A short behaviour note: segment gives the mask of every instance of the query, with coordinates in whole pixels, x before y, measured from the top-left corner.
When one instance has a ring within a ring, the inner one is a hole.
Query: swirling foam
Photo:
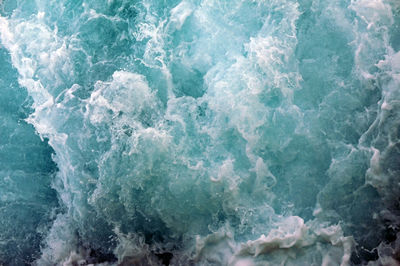
[[[61,207],[47,206],[55,212],[47,222],[52,226],[43,234],[40,258],[32,257],[37,265],[89,263],[117,264],[230,265],[296,265],[309,264],[333,265],[394,263],[398,259],[399,193],[399,131],[400,41],[395,35],[400,24],[399,5],[394,1],[379,0],[329,1],[217,1],[213,0],[153,1],[38,1],[28,3],[7,1],[1,2],[0,33],[1,44],[9,51],[13,67],[18,71],[18,84],[27,90],[33,101],[31,115],[26,119],[54,150],[53,159],[58,168],[51,185],[57,193]],[[12,264],[11,254],[1,254],[1,260]],[[49,187],[47,178],[43,185]]]

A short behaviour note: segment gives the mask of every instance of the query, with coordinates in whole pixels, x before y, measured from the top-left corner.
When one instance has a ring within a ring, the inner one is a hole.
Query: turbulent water
[[[237,265],[400,265],[400,0],[51,0],[1,0],[0,8],[0,265]]]

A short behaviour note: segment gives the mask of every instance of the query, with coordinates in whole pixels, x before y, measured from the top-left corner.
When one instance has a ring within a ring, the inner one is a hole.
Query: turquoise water
[[[394,0],[279,0],[116,0],[100,1],[78,0],[2,0],[0,8],[0,264],[9,265],[242,265],[397,265],[400,255],[400,3]]]

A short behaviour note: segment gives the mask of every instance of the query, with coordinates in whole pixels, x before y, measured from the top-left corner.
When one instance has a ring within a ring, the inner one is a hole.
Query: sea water
[[[400,250],[400,3],[396,0],[40,0],[1,0],[0,8],[0,265],[9,265],[242,265],[398,265]]]

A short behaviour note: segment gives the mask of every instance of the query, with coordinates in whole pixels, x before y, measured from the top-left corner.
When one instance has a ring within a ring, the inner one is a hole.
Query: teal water
[[[2,0],[0,8],[0,265],[260,265],[398,265],[400,257],[400,3],[394,0],[230,0],[115,0],[101,1],[79,0]]]

